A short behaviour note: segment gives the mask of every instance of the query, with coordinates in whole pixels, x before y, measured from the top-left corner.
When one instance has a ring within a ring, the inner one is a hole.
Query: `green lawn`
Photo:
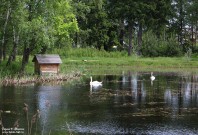
[[[157,68],[161,67],[170,68],[194,68],[198,67],[198,63],[197,58],[195,58],[191,60],[186,60],[185,58],[181,57],[170,58],[168,57],[147,58],[138,58],[130,57],[112,58],[107,58],[101,57],[103,58],[95,57],[81,57],[63,58],[62,56],[63,64],[64,65],[81,65],[100,66],[121,66],[140,67],[150,67]]]
[[[65,74],[68,73],[72,71],[83,71],[88,68],[91,69],[101,69],[105,70],[105,69],[109,70],[109,69],[113,70],[122,69],[126,69],[147,70],[176,70],[194,70],[198,71],[198,57],[195,57],[195,56],[190,59],[188,59],[184,57],[159,57],[149,58],[133,56],[127,57],[129,56],[109,57],[99,57],[95,56],[91,57],[85,57],[81,56],[81,57],[74,56],[68,57],[69,56],[60,55],[63,63],[61,65],[61,73]],[[19,58],[18,61],[14,62],[11,66],[7,67],[5,66],[6,62],[1,64],[0,69],[0,77],[2,77],[14,75],[19,73],[17,72],[20,68],[21,63],[20,62],[21,58]],[[34,72],[34,64],[32,61],[32,56],[26,68],[26,73],[31,74],[35,73]]]

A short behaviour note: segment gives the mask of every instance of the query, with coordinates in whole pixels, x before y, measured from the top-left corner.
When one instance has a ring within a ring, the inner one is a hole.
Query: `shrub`
[[[148,31],[143,37],[143,42],[142,51],[141,49],[143,56],[155,57],[160,56],[180,56],[182,53],[181,49],[180,48],[180,47],[177,42],[174,38],[170,38],[166,40],[162,39],[164,38],[159,38],[154,34],[150,31]]]

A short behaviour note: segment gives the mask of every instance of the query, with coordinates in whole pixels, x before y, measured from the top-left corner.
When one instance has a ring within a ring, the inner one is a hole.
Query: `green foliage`
[[[17,62],[13,62],[9,67],[6,66],[6,62],[2,62],[0,68],[0,78],[9,77],[11,77],[16,75],[20,72],[18,72],[20,68],[20,63],[18,60]]]
[[[62,0],[56,3],[55,4],[55,9],[57,10],[54,10],[55,14],[54,19],[55,29],[54,27],[55,33],[55,35],[60,36],[60,38],[69,39],[71,34],[74,32],[78,31],[78,27],[77,22],[75,16],[72,12],[72,8],[69,3],[68,1],[64,1]]]
[[[164,51],[164,56],[181,56],[182,55],[182,51],[176,40],[172,38],[170,38],[166,41],[166,45],[167,47]]]
[[[180,47],[177,42],[174,38],[169,38],[166,40],[165,41],[162,37],[158,38],[157,37],[152,31],[148,31],[145,35],[144,33],[143,39],[143,43],[142,52],[143,56],[155,57],[162,56],[179,56],[181,55],[181,51]]]
[[[24,0],[19,1],[10,1],[0,4],[0,9],[4,6],[6,7],[2,9],[2,17],[0,17],[0,24],[2,24],[0,28],[4,28],[0,31],[0,36],[3,40],[2,41],[2,46],[0,43],[0,63],[4,53],[4,60],[6,60],[7,50],[10,52],[9,57],[8,63],[11,63],[16,55],[16,53],[23,55],[21,67],[21,72],[24,71],[26,64],[28,63],[30,54],[40,53],[44,53],[50,48],[60,47],[63,45],[67,45],[66,43],[71,44],[73,40],[71,35],[78,31],[78,26],[77,22],[76,17],[73,12],[71,5],[70,5],[72,1],[68,0],[67,1],[63,0],[53,1],[40,1]],[[4,32],[1,37],[2,30]]]
[[[0,38],[1,42],[0,47],[0,62],[3,61],[3,63],[8,60],[9,56],[15,55],[12,53],[23,55],[27,54],[23,60],[25,64],[28,63],[28,58],[30,54],[41,53],[58,53],[66,57],[121,57],[126,57],[127,51],[117,52],[119,50],[129,48],[123,41],[130,43],[132,45],[133,53],[136,54],[138,50],[138,55],[148,56],[152,57],[161,56],[180,56],[187,52],[188,48],[192,48],[192,55],[198,51],[197,47],[193,44],[195,40],[198,17],[197,18],[198,8],[198,2],[194,0],[189,1],[185,0],[175,0],[174,2],[169,0],[152,0],[148,1],[144,0],[140,0],[136,1],[132,0],[125,1],[105,0],[94,0],[90,1],[80,0],[58,0],[44,1],[22,0],[18,1],[4,0],[0,3]],[[117,49],[111,48],[115,45]],[[64,52],[57,49],[61,48]],[[71,46],[76,47],[74,50]],[[135,54],[134,56],[138,59]]]
[[[192,56],[192,49],[189,48],[185,54],[185,57],[187,61],[190,61]]]
[[[196,46],[193,46],[192,53],[195,53],[193,54],[198,55],[198,46],[194,45]]]
[[[96,57],[115,57],[113,58],[126,57],[127,55],[128,54],[124,51],[120,52],[117,51],[113,52],[108,52],[104,50],[103,49],[99,50],[95,48],[88,48],[90,47],[84,48],[70,48],[66,47],[60,50],[61,49],[54,49],[51,53],[59,54],[64,57],[70,58],[71,57],[80,57],[78,58],[85,57],[91,57],[89,58]]]

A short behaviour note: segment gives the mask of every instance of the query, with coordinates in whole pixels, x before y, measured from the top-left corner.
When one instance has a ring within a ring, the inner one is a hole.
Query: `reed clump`
[[[43,83],[55,81],[68,81],[76,78],[81,76],[81,72],[77,71],[73,72],[72,72],[65,74],[55,74],[39,75],[24,75],[22,76],[18,75],[13,77],[11,76],[7,76],[4,78],[0,80],[0,83],[5,86],[10,85],[20,85],[34,83]]]

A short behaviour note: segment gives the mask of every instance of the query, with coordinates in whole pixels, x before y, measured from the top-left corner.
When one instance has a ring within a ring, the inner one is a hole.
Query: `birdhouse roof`
[[[32,62],[34,62],[38,61],[39,64],[58,64],[62,63],[62,61],[59,55],[55,54],[36,54],[33,59]]]

